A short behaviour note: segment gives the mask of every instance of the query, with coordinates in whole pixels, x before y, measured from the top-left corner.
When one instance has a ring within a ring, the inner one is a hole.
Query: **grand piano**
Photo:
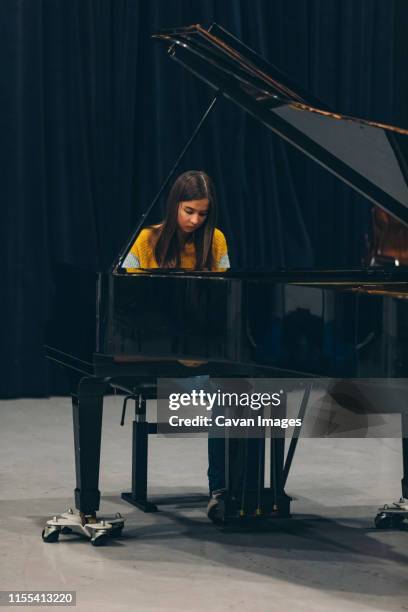
[[[125,403],[134,399],[132,491],[121,496],[147,512],[157,508],[147,497],[147,451],[149,434],[156,432],[156,425],[146,421],[146,400],[156,396],[156,378],[184,378],[206,374],[212,377],[326,377],[352,379],[406,378],[408,370],[408,273],[401,265],[348,270],[230,270],[224,273],[169,270],[142,271],[131,275],[123,265],[126,255],[153,207],[162,196],[185,153],[222,96],[336,176],[404,226],[408,224],[408,176],[404,150],[407,145],[408,130],[336,114],[294,86],[283,74],[217,24],[206,29],[199,25],[160,32],[154,36],[167,46],[169,56],[214,89],[214,98],[157,195],[109,269],[97,272],[62,264],[56,270],[52,313],[47,327],[46,356],[71,372],[76,474],[75,504],[85,517],[99,510],[100,494],[98,486],[103,397],[112,387],[126,392]],[[271,473],[268,487],[263,484],[263,471],[255,487],[261,490],[264,515],[290,516],[290,498],[283,492],[296,442],[289,449],[285,464],[285,439],[273,439],[270,446]],[[403,462],[402,497],[408,499],[408,417],[401,413]],[[229,491],[225,517],[237,512],[233,491]],[[190,361],[201,362],[195,369],[185,363]]]

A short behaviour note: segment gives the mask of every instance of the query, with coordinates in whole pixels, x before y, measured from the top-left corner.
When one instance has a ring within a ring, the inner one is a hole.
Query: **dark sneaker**
[[[207,515],[210,520],[215,524],[219,525],[224,522],[225,514],[225,505],[226,489],[219,489],[212,492],[211,496],[207,505]]]

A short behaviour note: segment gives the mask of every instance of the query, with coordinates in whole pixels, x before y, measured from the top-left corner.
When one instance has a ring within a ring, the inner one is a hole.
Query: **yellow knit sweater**
[[[149,228],[145,228],[140,233],[128,254],[123,264],[128,273],[138,272],[141,269],[150,269],[159,267],[154,256],[154,242],[152,238],[153,229]],[[224,271],[230,267],[226,241],[224,235],[219,229],[215,228],[212,242],[213,264],[212,271]],[[183,250],[180,254],[180,267],[186,269],[194,269],[196,261],[195,252],[195,247],[193,242],[186,242]]]

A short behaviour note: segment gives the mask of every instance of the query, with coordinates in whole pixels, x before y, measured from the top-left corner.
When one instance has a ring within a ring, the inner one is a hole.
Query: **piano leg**
[[[75,459],[76,476],[75,503],[77,510],[85,515],[92,515],[99,509],[100,499],[100,492],[98,488],[99,480],[100,453],[101,441],[103,398],[107,385],[105,381],[92,377],[80,379],[76,392],[72,394]]]
[[[402,496],[404,499],[408,499],[408,414],[404,412],[401,416],[402,430],[402,449],[403,471],[403,477],[401,482],[402,488]]]
[[[401,413],[401,420],[402,448],[403,476],[401,481],[402,491],[402,495],[399,501],[390,504],[386,504],[380,508],[375,518],[375,525],[377,529],[398,528],[396,529],[406,528],[408,517],[408,413]]]

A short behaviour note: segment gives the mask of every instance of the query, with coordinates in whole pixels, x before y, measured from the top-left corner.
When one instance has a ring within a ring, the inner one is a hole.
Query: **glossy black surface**
[[[355,271],[274,272],[267,275],[178,273],[104,274],[96,275],[65,266],[59,269],[55,298],[54,318],[48,327],[47,350],[48,356],[88,373],[98,373],[98,365],[104,356],[104,373],[110,372],[106,365],[112,362],[112,374],[118,372],[118,367],[134,363],[137,372],[137,360],[154,359],[161,361],[200,360],[223,365],[223,374],[232,373],[237,366],[265,369],[281,369],[289,374],[369,377],[406,376],[408,371],[408,283],[404,283],[405,271],[388,272],[379,270]]]
[[[211,88],[237,105],[279,136],[313,159],[351,187],[404,223],[408,225],[408,175],[407,164],[400,141],[408,139],[408,129],[344,115],[330,110],[323,104],[309,94],[299,90],[284,74],[225,30],[216,24],[207,29],[198,24],[184,28],[175,28],[159,32],[153,36],[166,42],[170,57],[201,79]]]

